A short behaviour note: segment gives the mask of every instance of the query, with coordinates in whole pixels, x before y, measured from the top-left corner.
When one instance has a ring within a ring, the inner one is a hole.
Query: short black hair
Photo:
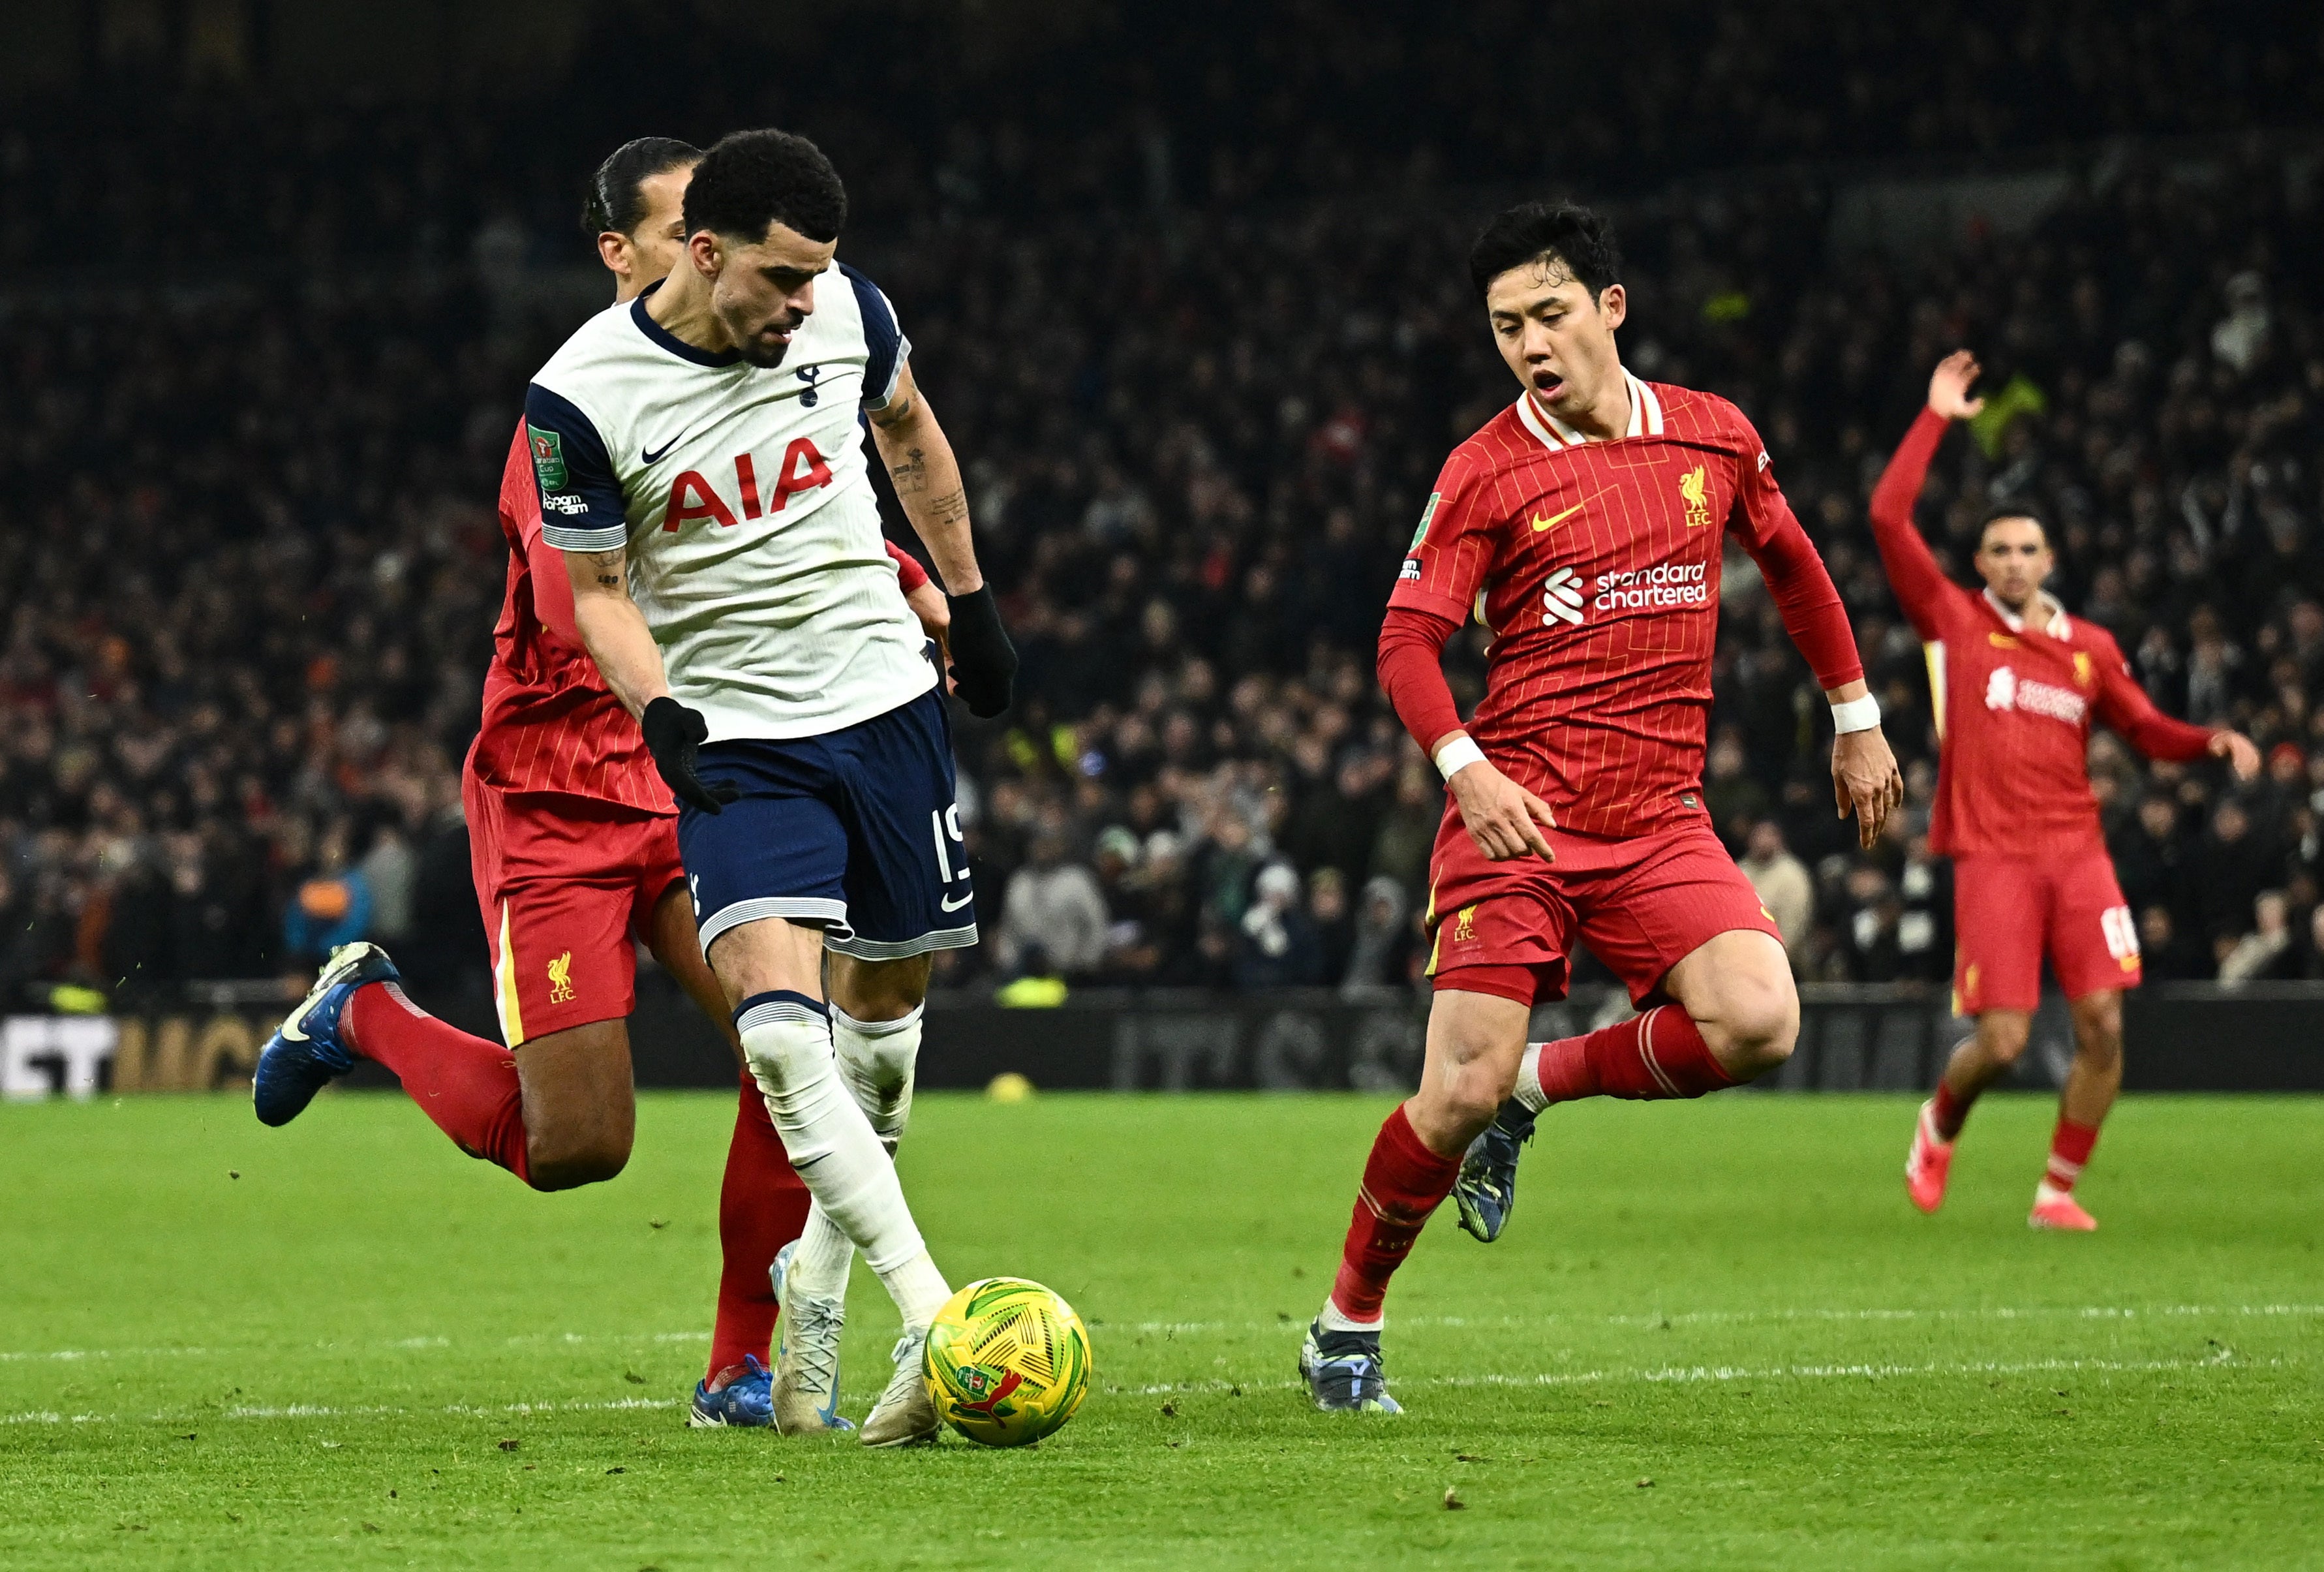
[[[639,137],[621,145],[600,164],[590,182],[581,215],[582,232],[593,238],[608,231],[632,236],[647,213],[642,186],[646,180],[701,159],[700,150],[683,141],[663,137]]]
[[[2043,510],[2031,499],[2011,498],[1989,504],[1978,520],[1976,534],[1978,550],[1982,550],[1987,529],[2000,520],[2021,518],[2029,520],[2042,530],[2044,546],[2054,546],[2054,532]]]
[[[1590,208],[1570,202],[1530,201],[1498,213],[1477,236],[1469,254],[1469,271],[1480,302],[1483,301],[1493,280],[1515,268],[1554,256],[1597,300],[1605,289],[1620,282],[1621,258],[1611,221]]]
[[[730,133],[704,154],[684,197],[684,220],[688,236],[705,229],[735,239],[757,243],[778,222],[816,242],[836,241],[847,217],[847,196],[839,176],[821,150],[807,138],[774,128]]]

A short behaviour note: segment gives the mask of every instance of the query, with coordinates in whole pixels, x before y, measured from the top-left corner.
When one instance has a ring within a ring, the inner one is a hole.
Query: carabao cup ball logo
[[[1048,1288],[1025,1280],[994,1278],[973,1282],[957,1291],[936,1314],[925,1346],[923,1373],[938,1412],[957,1432],[981,1444],[1005,1447],[1027,1444],[1054,1433],[1072,1417],[1086,1391],[1092,1367],[1087,1331],[1072,1308]]]

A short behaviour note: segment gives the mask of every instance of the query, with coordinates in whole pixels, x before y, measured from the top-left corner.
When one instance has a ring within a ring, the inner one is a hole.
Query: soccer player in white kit
[[[950,595],[952,674],[961,698],[981,717],[1006,708],[1017,661],[975,560],[960,467],[908,368],[908,347],[883,293],[835,257],[847,199],[828,160],[806,138],[761,129],[728,135],[704,155],[684,196],[686,253],[665,283],[588,321],[540,371],[527,394],[527,421],[549,542],[567,551],[579,631],[613,691],[633,714],[681,809],[679,842],[706,957],[730,1003],[747,1059],[815,1207],[784,1289],[788,1328],[774,1379],[775,1423],[786,1433],[819,1429],[850,1252],[859,1247],[897,1304],[904,1325],[893,1377],[861,1428],[862,1444],[890,1447],[932,1438],[939,1422],[918,1374],[931,1317],[949,1294],[903,1198],[888,1150],[908,1114],[931,952],[977,939],[941,682],[885,552],[858,422],[863,421]]]

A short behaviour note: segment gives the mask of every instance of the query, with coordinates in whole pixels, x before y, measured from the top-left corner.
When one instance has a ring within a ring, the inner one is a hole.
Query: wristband
[[[1471,764],[1483,762],[1485,757],[1477,744],[1467,735],[1459,735],[1441,744],[1434,756],[1434,763],[1442,776],[1447,781],[1460,770]]]
[[[1880,724],[1881,712],[1877,699],[1868,693],[1859,698],[1831,704],[1831,708],[1836,733],[1846,734],[1873,729]]]

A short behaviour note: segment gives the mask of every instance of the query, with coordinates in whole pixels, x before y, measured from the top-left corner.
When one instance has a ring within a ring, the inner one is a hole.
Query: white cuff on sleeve
[[[1836,734],[1844,734],[1872,729],[1880,725],[1881,712],[1877,699],[1868,693],[1858,698],[1831,705]]]
[[[1466,735],[1459,735],[1442,744],[1435,753],[1434,763],[1442,776],[1448,781],[1455,772],[1470,764],[1483,762],[1484,756],[1477,744]]]

